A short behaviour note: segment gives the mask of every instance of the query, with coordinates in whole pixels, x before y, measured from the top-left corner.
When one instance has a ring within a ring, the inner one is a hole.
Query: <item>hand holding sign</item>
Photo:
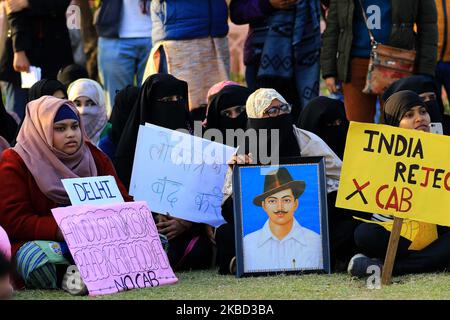
[[[188,230],[193,226],[191,222],[176,218],[169,216],[164,216],[160,215],[159,221],[156,225],[160,234],[166,235],[168,240],[171,240],[179,235],[180,235]]]

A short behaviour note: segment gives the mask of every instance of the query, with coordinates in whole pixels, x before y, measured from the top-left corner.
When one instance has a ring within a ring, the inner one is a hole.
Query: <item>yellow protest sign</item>
[[[349,209],[395,216],[408,219],[443,225],[450,226],[450,137],[446,136],[382,125],[351,122],[348,133],[337,199],[336,206]]]

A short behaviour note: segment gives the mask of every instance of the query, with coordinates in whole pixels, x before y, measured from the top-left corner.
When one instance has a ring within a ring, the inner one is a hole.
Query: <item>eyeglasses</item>
[[[271,117],[276,117],[280,115],[281,114],[286,114],[290,113],[292,109],[292,105],[287,103],[286,104],[282,104],[277,106],[273,106],[268,109],[262,113],[266,116]]]
[[[436,94],[433,92],[425,92],[418,95],[421,97],[421,98],[423,102],[434,101],[436,100]]]
[[[242,106],[237,106],[231,107],[221,111],[220,114],[222,117],[235,118],[236,118],[242,113],[246,111],[245,105],[240,105]]]

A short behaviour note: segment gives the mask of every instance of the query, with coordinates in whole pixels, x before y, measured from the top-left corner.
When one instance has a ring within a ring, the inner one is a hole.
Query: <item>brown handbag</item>
[[[371,31],[367,25],[367,17],[361,0],[359,0],[364,18],[365,19],[372,45],[365,87],[362,91],[363,93],[377,95],[382,95],[388,86],[399,79],[413,75],[416,56],[416,50],[408,50],[377,43]]]

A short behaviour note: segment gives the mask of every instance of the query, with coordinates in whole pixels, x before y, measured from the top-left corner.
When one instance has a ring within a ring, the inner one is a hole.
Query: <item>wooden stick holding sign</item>
[[[393,227],[391,231],[389,242],[383,267],[382,276],[382,280],[381,278],[382,285],[391,285],[392,272],[395,261],[401,230],[403,222],[403,218],[394,217]]]
[[[419,250],[435,240],[437,236],[436,231],[418,227],[419,223],[437,225],[450,226],[450,215],[446,214],[450,209],[450,164],[448,160],[450,156],[450,137],[438,135],[420,131],[380,125],[351,122],[349,128],[340,178],[336,206],[342,208],[366,212],[373,214],[389,215],[394,217],[390,238],[386,254],[381,280],[382,285],[390,285],[398,244],[401,236],[411,241],[411,246],[415,246]],[[386,228],[391,227],[390,223],[371,221],[365,223],[376,223]],[[364,170],[361,170],[361,164],[364,164]],[[376,256],[371,258],[384,258]]]

